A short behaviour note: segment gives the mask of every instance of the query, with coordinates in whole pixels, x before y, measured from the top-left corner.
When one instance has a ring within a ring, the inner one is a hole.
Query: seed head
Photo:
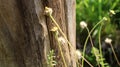
[[[103,17],[103,20],[107,21],[108,19],[105,17]]]
[[[82,56],[80,51],[78,50],[76,50],[76,55],[77,59],[80,59]]]
[[[80,23],[80,27],[84,29],[86,26],[87,28],[87,25],[85,21],[81,21]]]
[[[114,10],[110,10],[110,14],[115,15],[116,14]]]
[[[46,7],[45,8],[45,14],[47,15],[51,15],[53,11],[52,8]]]
[[[59,34],[58,29],[55,25],[50,31],[54,33],[54,34],[58,36]]]
[[[110,44],[112,41],[112,39],[108,38],[106,38],[105,40],[105,44],[106,43]]]
[[[50,31],[54,32],[59,30],[58,29],[57,27],[53,27]]]
[[[66,42],[65,37],[64,39],[61,35],[61,37],[58,37],[58,41],[62,44],[65,44]]]

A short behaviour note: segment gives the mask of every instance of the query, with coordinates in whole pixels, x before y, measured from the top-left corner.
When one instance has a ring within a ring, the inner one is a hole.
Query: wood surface
[[[58,43],[55,38],[53,33],[51,32],[50,31],[51,28],[55,26],[49,17],[44,15],[44,10],[45,6],[51,7],[53,10],[53,16],[61,28],[68,38],[71,43],[74,47],[75,49],[75,35],[76,37],[75,28],[75,0],[0,0],[0,67],[47,67],[46,60],[47,62],[47,55],[51,49],[54,49],[55,51],[56,58],[54,59],[58,62],[57,63],[56,67],[64,67],[64,65],[62,59],[60,55],[60,52],[58,47]],[[74,56],[75,56],[73,51],[67,43],[62,44],[62,48],[66,62],[68,67],[76,67],[75,59]]]

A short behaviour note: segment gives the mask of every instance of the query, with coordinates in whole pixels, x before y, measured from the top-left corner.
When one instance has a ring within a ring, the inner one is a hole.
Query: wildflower
[[[80,27],[84,29],[86,26],[87,28],[87,25],[85,21],[81,21],[80,23]]]
[[[58,28],[57,27],[53,27],[50,31],[54,31],[52,32],[58,31]]]
[[[107,21],[107,18],[105,17],[103,17],[103,20]]]
[[[106,43],[110,44],[112,41],[112,39],[108,38],[106,38],[105,40],[105,44]]]
[[[57,26],[53,27],[50,31],[54,33],[54,34],[58,36],[59,34],[58,28],[56,27]]]
[[[62,44],[65,44],[66,42],[66,40],[61,36],[62,37],[58,37],[58,41]]]
[[[51,15],[53,11],[52,8],[46,7],[45,8],[45,14],[47,15]]]
[[[110,14],[115,15],[116,14],[114,10],[110,10]]]
[[[78,50],[76,50],[76,55],[77,59],[81,59],[82,56],[80,51]]]

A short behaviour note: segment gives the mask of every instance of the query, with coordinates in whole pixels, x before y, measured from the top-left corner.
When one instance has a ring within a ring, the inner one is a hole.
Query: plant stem
[[[94,46],[91,35],[89,30],[87,26],[86,28],[88,32],[88,35],[90,35],[89,38],[90,36],[90,41],[93,48]]]
[[[52,20],[54,23],[58,28],[60,32],[67,41],[70,47],[72,47],[74,49],[72,45],[68,40],[66,36],[61,29],[57,23],[54,19],[52,15],[51,14],[49,15]]]
[[[89,35],[91,36],[89,36],[92,47],[94,47],[94,46],[91,35],[89,31],[88,27],[86,27],[87,31],[88,31],[88,35]],[[99,63],[96,59],[98,66],[99,67],[100,67]],[[97,58],[96,53],[95,55],[95,51],[93,51],[96,58]]]
[[[63,62],[65,66],[66,67],[67,67],[67,65],[65,61],[65,59],[63,53],[61,46],[61,45],[58,39],[58,35],[55,34],[55,37],[58,43],[58,46],[60,50],[61,56],[63,60]]]
[[[88,39],[90,35],[99,24],[105,20],[103,19],[100,21],[93,27],[88,35],[84,44],[83,51],[83,58],[85,54],[86,47],[88,40]],[[82,67],[84,67],[84,60],[82,58]]]
[[[120,66],[120,63],[118,59],[116,54],[112,45],[112,43],[109,43],[109,45],[110,45],[113,52],[115,58],[119,66]]]
[[[66,36],[61,29],[51,14],[49,15],[52,20],[54,23],[58,28],[60,32],[67,41],[69,46],[73,49],[74,53],[75,51],[75,50],[72,45],[68,40]],[[88,61],[87,62],[89,65]]]
[[[99,41],[99,49],[101,57],[100,55],[101,59],[103,57],[102,53],[102,49],[101,45],[102,47],[101,40],[101,36],[102,24],[101,25],[99,31],[98,37]],[[103,59],[102,62],[103,63],[104,63]],[[101,66],[104,67],[104,65]]]
[[[93,65],[82,56],[81,55],[82,59],[84,59],[88,64],[89,65],[91,66],[89,67],[95,67]]]

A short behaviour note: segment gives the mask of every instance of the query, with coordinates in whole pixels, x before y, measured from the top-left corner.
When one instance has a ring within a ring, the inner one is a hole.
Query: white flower
[[[82,56],[80,51],[78,50],[76,50],[76,55],[77,59],[81,59]]]
[[[52,32],[58,31],[58,28],[57,27],[53,27],[50,31],[54,31]]]
[[[110,44],[112,41],[112,39],[108,38],[106,38],[105,40],[105,44],[106,43]]]
[[[51,9],[53,8],[45,7],[45,14],[47,15],[52,14],[53,10]]]
[[[84,29],[86,26],[87,28],[87,23],[86,25],[85,21],[81,21],[80,23],[80,27]]]
[[[107,18],[105,17],[102,18],[106,21],[107,21]]]
[[[110,12],[113,16],[114,15],[116,14],[114,10],[110,10]]]
[[[66,42],[66,40],[61,36],[62,37],[58,37],[58,41],[62,44],[65,44]]]

